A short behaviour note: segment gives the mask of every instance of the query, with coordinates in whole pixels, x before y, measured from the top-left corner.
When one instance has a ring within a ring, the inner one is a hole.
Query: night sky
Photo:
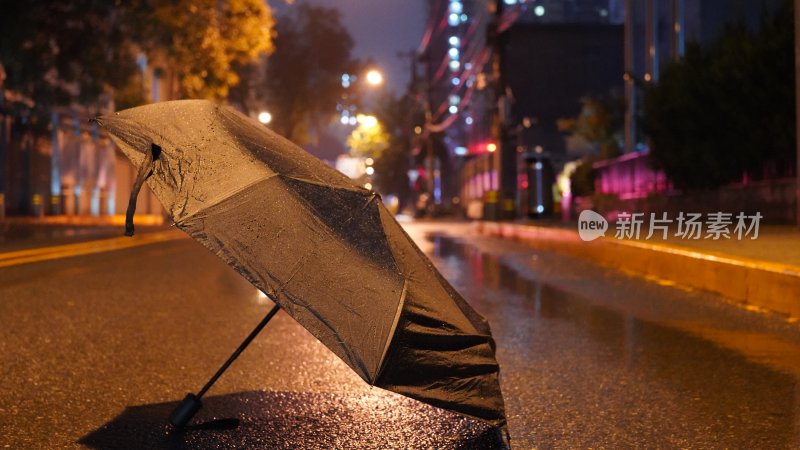
[[[338,8],[342,13],[343,22],[353,37],[355,43],[354,56],[360,59],[372,58],[380,70],[384,72],[387,88],[396,94],[402,93],[409,81],[410,73],[408,58],[401,59],[397,57],[397,52],[415,49],[419,46],[425,26],[426,14],[426,0],[294,0],[294,5],[303,2]],[[274,8],[277,16],[286,6],[281,1],[273,0],[269,2]]]

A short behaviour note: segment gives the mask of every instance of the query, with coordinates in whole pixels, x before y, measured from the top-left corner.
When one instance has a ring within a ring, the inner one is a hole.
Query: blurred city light
[[[374,164],[374,159],[369,157],[365,159],[365,164],[368,166],[370,166]]]
[[[356,119],[357,122],[367,128],[371,128],[377,126],[378,122],[377,118],[375,116],[359,114]]]
[[[491,153],[495,152],[497,149],[497,145],[494,143],[488,143],[486,147],[487,151]]]
[[[258,114],[258,121],[262,123],[263,124],[269,124],[272,120],[272,116],[269,112],[263,111]]]
[[[383,82],[383,77],[382,73],[377,70],[373,69],[368,71],[366,75],[367,83],[374,86],[381,85]]]
[[[371,190],[373,188],[372,184],[368,182],[364,184],[364,188],[369,189],[367,190]]]
[[[448,24],[451,26],[458,26],[460,23],[460,19],[458,14],[453,13],[448,16]]]
[[[539,17],[544,16],[545,12],[545,10],[544,6],[540,5],[539,5],[534,8],[534,14]]]
[[[365,168],[365,173],[370,176],[374,174],[375,170],[374,168],[375,167],[369,166]]]

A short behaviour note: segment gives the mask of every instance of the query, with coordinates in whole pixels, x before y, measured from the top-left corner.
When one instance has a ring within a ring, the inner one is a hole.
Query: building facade
[[[603,94],[614,88],[622,89],[623,59],[623,26],[622,4],[617,0],[551,1],[485,0],[432,0],[430,4],[430,22],[422,47],[422,58],[426,65],[427,97],[429,113],[426,129],[430,134],[442,133],[451,172],[447,174],[457,187],[452,194],[471,217],[510,218],[527,209],[525,196],[519,193],[531,186],[525,166],[530,162],[532,170],[547,171],[539,159],[563,163],[566,155],[564,137],[556,128],[557,119],[576,116],[580,110],[580,98],[587,95]],[[428,167],[435,173],[443,162],[434,160]]]
[[[48,115],[33,112],[33,105],[0,88],[0,186],[0,218],[10,215],[17,216],[73,216],[98,217],[124,213],[136,174],[135,169],[116,147],[105,133],[88,120],[95,116],[112,112],[115,108],[112,101],[97,109],[79,105],[51,109]],[[142,55],[138,60],[144,97],[150,103],[174,98],[176,90],[174,79],[169,73],[151,66]],[[137,214],[163,215],[163,210],[154,195],[144,186],[138,199]]]

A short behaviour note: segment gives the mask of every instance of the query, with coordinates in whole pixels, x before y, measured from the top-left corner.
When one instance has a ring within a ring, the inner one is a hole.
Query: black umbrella
[[[96,119],[140,171],[129,208],[126,234],[133,234],[132,216],[138,189],[145,178],[178,227],[216,254],[275,302],[276,306],[197,396],[190,394],[171,420],[177,426],[185,425],[200,406],[200,397],[280,307],[295,319],[370,384],[478,419],[505,431],[506,423],[493,341],[487,321],[474,311],[437,271],[381,203],[379,195],[360,186],[295,145],[234,110],[197,99],[154,104],[127,110]]]

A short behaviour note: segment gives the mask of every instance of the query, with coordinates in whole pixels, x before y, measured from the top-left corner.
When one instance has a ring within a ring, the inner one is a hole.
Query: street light
[[[258,119],[260,123],[265,124],[265,125],[270,123],[272,119],[272,115],[269,112],[263,111],[258,114]]]
[[[378,121],[376,117],[371,115],[366,115],[359,114],[357,117],[357,122],[362,125],[366,128],[372,128],[378,125]]]
[[[381,85],[383,82],[383,77],[382,73],[375,69],[372,69],[367,72],[366,77],[367,83],[373,86]]]

